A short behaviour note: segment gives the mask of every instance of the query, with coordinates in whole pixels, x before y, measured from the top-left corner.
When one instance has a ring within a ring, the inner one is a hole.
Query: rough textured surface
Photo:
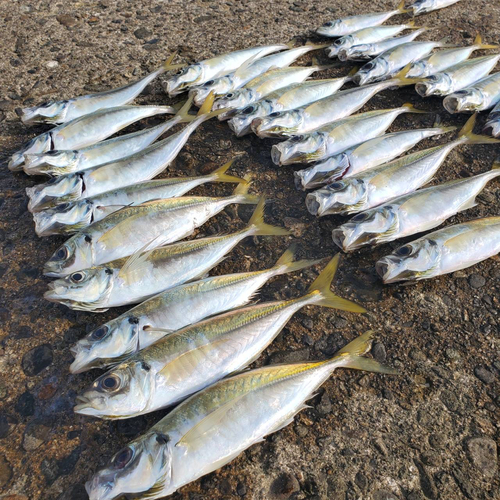
[[[1,0],[0,31],[3,54],[0,100],[0,207],[0,277],[0,497],[6,499],[85,500],[84,481],[119,448],[162,416],[162,412],[123,422],[103,422],[72,414],[73,397],[93,380],[97,373],[69,375],[70,344],[118,312],[96,315],[74,312],[42,300],[47,281],[41,274],[42,265],[63,240],[59,238],[37,239],[23,189],[40,180],[7,171],[6,160],[23,142],[44,130],[45,126],[23,127],[15,110],[26,105],[119,86],[156,68],[169,53],[178,49],[180,59],[190,62],[233,49],[288,40],[297,35],[302,42],[312,38],[311,30],[332,17],[393,7],[396,1],[251,1],[247,2],[115,0],[61,2]],[[311,308],[299,312],[256,364],[326,357],[369,326],[381,332],[373,355],[402,370],[398,378],[349,372],[337,373],[290,426],[248,450],[228,466],[182,489],[172,497],[179,499],[412,499],[499,499],[500,491],[497,456],[499,438],[500,376],[498,303],[500,268],[494,259],[457,273],[415,285],[383,287],[374,272],[374,261],[392,250],[396,244],[358,251],[344,259],[335,285],[340,294],[362,302],[370,312],[364,317]],[[329,233],[343,218],[312,219],[304,208],[304,195],[294,190],[291,169],[272,166],[269,153],[272,142],[249,137],[237,141],[226,126],[215,121],[202,125],[167,174],[191,174],[218,166],[240,151],[247,153],[234,167],[235,174],[255,173],[255,191],[264,192],[274,201],[268,208],[269,220],[290,227],[301,244],[301,255],[311,258],[326,257],[336,252]],[[468,44],[478,31],[490,43],[500,43],[500,5],[486,0],[468,0],[417,20],[434,28],[427,37],[449,36],[452,43]],[[262,239],[241,243],[214,272],[236,272],[271,265],[288,245],[287,239]],[[460,147],[452,152],[436,178],[436,182],[489,170],[498,147]],[[408,101],[430,110],[439,110],[446,124],[463,124],[465,116],[447,117],[438,98],[421,101],[412,89],[382,93],[366,107],[392,107]],[[262,301],[301,294],[318,270],[275,278],[261,293]],[[251,209],[231,207],[200,229],[198,236],[230,231],[247,221]],[[479,216],[498,214],[499,182],[489,184],[476,208],[450,220],[449,224]],[[400,116],[392,130],[432,124],[434,116]],[[157,80],[137,102],[169,103]],[[230,187],[203,186],[197,193],[227,193]]]

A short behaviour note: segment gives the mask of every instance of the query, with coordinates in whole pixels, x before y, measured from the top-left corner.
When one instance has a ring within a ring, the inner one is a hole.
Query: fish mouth
[[[93,366],[96,365],[95,360],[89,360],[88,358],[90,351],[90,349],[81,345],[80,343],[77,343],[71,347],[70,351],[74,357],[74,359],[69,368],[70,373],[76,374],[84,372],[99,366]]]
[[[100,483],[98,474],[96,474],[93,479],[86,482],[85,484],[85,488],[90,500],[113,500],[116,498],[116,494],[113,493],[114,483],[108,481],[103,484]]]
[[[43,274],[48,277],[60,278],[60,277],[64,276],[61,265],[57,262],[52,262],[48,261],[43,267]]]
[[[311,193],[306,196],[306,206],[310,214],[317,216],[320,215],[320,211],[321,205],[319,201],[318,201],[315,193]]]
[[[90,399],[84,395],[78,395],[76,398],[76,404],[73,409],[75,413],[87,415],[95,416],[95,408],[93,407],[91,399]]]
[[[345,225],[337,228],[332,231],[332,238],[335,244],[341,248],[345,252],[349,252],[357,249],[367,244],[368,242],[368,236],[363,234],[358,234],[358,231],[354,228],[345,227]]]
[[[423,97],[427,97],[431,95],[433,95],[433,91],[432,86],[431,86],[424,82],[419,82],[415,85],[415,89],[419,95]]]
[[[400,261],[395,259],[393,256],[387,256],[377,261],[375,265],[375,269],[377,273],[385,284],[391,284],[400,281],[405,281],[414,279],[414,277],[410,271],[402,269],[400,270],[398,266]]]
[[[37,212],[33,214],[33,218],[35,225],[35,231],[38,236],[41,237],[60,234],[60,231],[57,230],[53,221],[51,217],[44,212]]]
[[[343,49],[338,52],[337,56],[340,61],[345,62],[348,60],[348,54],[347,50]]]
[[[486,123],[484,128],[483,131],[484,133],[488,133],[494,137],[496,137],[495,138],[500,136],[500,119],[496,119]]]
[[[43,154],[24,154],[24,164],[23,171],[28,175],[32,175],[45,174],[45,169],[41,168],[46,165]]]
[[[234,132],[237,137],[241,137],[250,133],[251,131],[250,124],[247,120],[236,117],[234,117],[228,121],[229,128]]]
[[[375,265],[375,269],[377,273],[380,277],[384,283],[390,283],[391,281],[391,277],[390,266],[389,261],[385,258],[380,259],[382,260],[377,261]]]
[[[10,160],[8,164],[8,169],[13,172],[18,172],[23,170],[24,156],[21,152],[17,152],[12,155]]]
[[[458,98],[451,96],[447,96],[443,101],[443,105],[446,110],[447,111],[451,114],[457,113],[462,110],[461,109],[461,100]]]
[[[271,151],[271,158],[274,164],[279,166],[283,165],[282,161],[281,160],[283,152],[282,150],[282,146],[280,146],[284,143],[279,143],[281,144],[276,144],[272,146]]]
[[[331,47],[327,47],[325,50],[326,53],[329,58],[333,58],[337,56],[339,53],[340,49],[334,46],[329,46]]]

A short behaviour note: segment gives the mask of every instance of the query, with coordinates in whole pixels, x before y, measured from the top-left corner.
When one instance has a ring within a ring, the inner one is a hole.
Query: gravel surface
[[[299,38],[300,42],[317,39],[311,31],[323,22],[344,15],[392,8],[396,1],[250,1],[246,2],[114,0],[53,2],[1,0],[0,33],[3,49],[0,100],[0,258],[0,498],[7,500],[86,500],[84,481],[120,447],[161,418],[164,412],[119,422],[104,422],[72,414],[75,395],[95,378],[97,372],[69,375],[70,346],[85,334],[123,310],[96,314],[74,312],[41,299],[48,280],[41,275],[42,265],[64,239],[36,237],[24,189],[42,180],[8,172],[7,159],[23,142],[47,129],[43,126],[24,127],[17,114],[20,107],[119,86],[152,71],[173,51],[178,51],[180,60],[191,62],[231,50]],[[399,245],[395,243],[374,249],[364,249],[344,258],[334,287],[342,296],[360,301],[369,311],[364,317],[311,307],[298,312],[254,366],[276,362],[326,358],[369,326],[381,332],[372,352],[376,358],[400,369],[402,375],[394,377],[343,371],[334,374],[291,425],[247,451],[229,465],[179,490],[174,499],[460,499],[499,499],[498,449],[500,434],[499,263],[494,258],[466,270],[411,286],[383,287],[374,270],[375,261]],[[268,220],[291,228],[294,238],[261,238],[241,243],[214,272],[219,274],[271,266],[293,239],[299,242],[300,256],[314,258],[331,256],[336,250],[329,233],[344,219],[330,216],[317,221],[305,211],[304,194],[294,190],[292,168],[273,166],[269,154],[272,141],[260,141],[254,136],[236,139],[225,125],[214,120],[201,126],[165,175],[184,175],[208,172],[242,151],[246,153],[231,170],[237,175],[254,174],[254,190],[269,196]],[[457,5],[417,19],[431,28],[426,38],[449,37],[450,43],[470,44],[477,32],[489,43],[500,43],[500,4],[483,0],[464,0]],[[487,171],[498,153],[496,146],[462,146],[451,153],[436,177],[436,182]],[[466,116],[447,116],[439,99],[421,100],[412,89],[385,92],[373,99],[365,109],[394,107],[409,101],[422,108],[440,112],[445,124],[463,125]],[[319,267],[275,279],[261,291],[261,301],[300,295],[319,271]],[[250,216],[251,207],[228,208],[198,231],[197,237],[240,229]],[[448,224],[499,213],[500,191],[497,180],[488,185],[475,208],[449,220]],[[403,115],[390,130],[432,125],[435,115]],[[137,101],[141,103],[171,103],[163,92],[160,77]],[[228,194],[232,187],[205,185],[193,193]],[[425,148],[447,139],[422,143]],[[322,75],[344,74],[343,68]]]

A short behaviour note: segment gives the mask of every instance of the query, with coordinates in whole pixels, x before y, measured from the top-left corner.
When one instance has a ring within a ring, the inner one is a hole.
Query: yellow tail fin
[[[340,258],[340,254],[333,257],[324,269],[308,289],[310,295],[320,293],[322,298],[315,304],[323,306],[352,312],[365,313],[366,311],[364,308],[350,301],[337,296],[332,292],[330,288],[338,267]]]
[[[393,76],[390,81],[394,81],[399,86],[411,85],[415,84],[424,80],[424,78],[407,78],[406,76],[411,68],[413,63],[410,63]]]
[[[241,183],[247,184],[248,182],[247,180],[234,176],[225,174],[232,165],[237,158],[233,158],[222,166],[217,169],[210,174],[209,175],[215,183],[216,182]]]
[[[249,178],[245,175],[245,183],[239,183],[236,187],[233,193],[233,197],[236,198],[235,203],[246,204],[258,204],[261,198],[257,195],[247,193],[252,182],[249,182]]]
[[[296,243],[290,245],[286,251],[281,256],[273,267],[280,270],[280,274],[290,273],[316,264],[320,262],[320,259],[316,260],[312,260],[304,259],[296,261],[293,261],[296,250]]]
[[[483,44],[482,41],[482,37],[479,33],[475,38],[473,44],[474,46],[478,46],[476,50],[487,49],[495,49],[499,47],[498,45],[490,44]]]
[[[415,106],[411,103],[406,103],[401,106],[401,107],[409,109],[408,110],[408,112],[415,113],[426,114],[433,113],[433,111],[422,110],[415,108]]]
[[[192,105],[194,96],[190,96],[185,102],[176,114],[176,118],[177,116],[179,118],[181,123],[186,122],[190,122],[196,119],[196,115],[190,115],[189,112]]]
[[[279,227],[270,225],[264,222],[264,214],[265,200],[262,196],[258,202],[257,206],[254,211],[248,223],[248,227],[253,229],[252,232],[253,235],[269,236],[288,235],[291,233],[284,228]]]
[[[406,9],[405,6],[405,0],[401,0],[396,10],[401,14],[403,14],[407,13],[411,11],[411,9]]]
[[[212,111],[211,112],[215,98],[215,94],[214,91],[211,91],[200,108],[196,117],[200,121],[205,121],[228,111],[229,110],[225,108]]]
[[[418,30],[418,29],[422,29],[426,28],[425,26],[415,25],[415,21],[414,20],[410,20],[410,21],[406,23],[407,29]]]
[[[174,69],[180,69],[186,66],[186,64],[181,64],[173,65],[172,62],[176,56],[178,52],[174,52],[170,57],[168,57],[166,61],[162,64],[162,68],[166,71]]]
[[[471,144],[496,144],[500,143],[500,140],[495,138],[483,135],[474,134],[473,131],[476,122],[477,112],[469,118],[463,127],[459,132],[458,137],[462,139],[464,143]]]

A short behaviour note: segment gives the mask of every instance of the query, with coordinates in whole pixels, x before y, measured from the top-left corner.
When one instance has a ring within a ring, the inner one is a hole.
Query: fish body
[[[493,69],[500,59],[500,55],[490,55],[471,59],[451,67],[439,73],[434,74],[417,83],[415,89],[421,96],[426,97],[432,95],[448,95],[472,85],[487,76]]]
[[[223,198],[201,197],[183,197],[164,200],[155,200],[138,205],[124,208],[89,226],[72,237],[58,249],[44,267],[45,275],[53,277],[60,277],[68,274],[134,254],[144,247],[153,248],[177,241],[193,233],[194,230],[227,206],[234,203],[257,204],[257,198],[237,188],[234,195]]]
[[[296,184],[299,189],[309,189],[342,179],[350,178],[366,171],[384,164],[399,156],[413,147],[423,139],[446,133],[456,128],[454,127],[434,127],[436,128],[411,130],[386,134],[376,137],[335,155],[306,169],[294,172]],[[408,157],[417,159],[420,155],[420,151]]]
[[[500,101],[493,109],[490,113],[487,121],[484,127],[484,131],[491,134],[494,137],[500,137]]]
[[[500,175],[500,168],[468,178],[455,180],[442,184],[422,189],[410,194],[394,199],[387,203],[358,214],[338,228],[333,230],[333,241],[347,252],[370,244],[375,245],[391,241],[435,228],[451,216],[475,206],[475,199],[489,181]]]
[[[254,61],[267,55],[290,48],[286,45],[278,44],[269,46],[255,47],[231,52],[198,62],[182,69],[168,80],[166,84],[166,92],[171,96],[178,95],[190,87],[202,85],[209,81],[229,74],[235,71],[246,62],[251,59]]]
[[[413,4],[409,6],[408,10],[413,12],[414,16],[427,13],[436,10],[447,7],[454,4],[460,0],[416,0]]]
[[[13,154],[8,166],[11,171],[21,171],[25,154],[41,153],[53,150],[69,150],[82,148],[96,143],[107,138],[136,121],[159,114],[174,113],[173,108],[168,106],[134,106],[130,105],[112,108],[102,109],[60,125],[35,137],[22,146],[20,150]]]
[[[320,362],[308,362],[285,365],[268,366],[245,372],[221,381],[201,391],[182,403],[148,431],[118,452],[107,465],[94,475],[86,485],[90,500],[111,500],[130,493],[139,498],[157,499],[173,493],[182,486],[225,465],[255,443],[262,441],[264,437],[292,423],[296,414],[306,407],[305,403],[334,370],[341,367],[391,374],[396,372],[363,355],[370,349],[372,332],[366,332],[337,353],[331,360]]]
[[[293,315],[304,306],[316,304],[334,308],[340,308],[354,312],[364,312],[363,308],[336,296],[330,290],[330,283],[338,263],[338,255],[329,263],[320,277],[321,287],[316,285],[305,295],[296,299],[258,304],[232,311],[207,319],[166,336],[128,359],[97,379],[88,391],[84,392],[81,402],[74,409],[78,413],[105,418],[128,418],[173,405],[194,393],[243,368],[253,361],[275,338]],[[117,391],[106,391],[107,381],[111,377],[118,382]],[[144,374],[143,365],[150,367]],[[128,384],[130,377],[134,381]]]
[[[416,281],[450,273],[470,267],[500,253],[500,217],[489,217],[447,227],[426,235],[396,250],[390,255],[379,260],[376,265],[376,270],[386,284],[401,281]]]
[[[399,14],[406,13],[407,11],[404,6],[404,1],[402,1],[396,9],[391,11],[350,16],[327,22],[317,30],[317,33],[324,36],[333,37],[341,37],[353,33],[362,29],[380,25],[392,17]]]
[[[145,181],[109,191],[87,198],[59,205],[33,214],[35,225],[35,230],[38,236],[46,236],[58,234],[70,234],[75,233],[113,213],[126,207],[140,204],[157,199],[177,198],[198,186],[210,182],[230,182],[234,183],[247,182],[242,179],[225,174],[232,162],[229,162],[209,175],[194,177],[180,177],[149,181]]]
[[[471,86],[448,95],[443,101],[443,105],[449,113],[470,112],[483,111],[491,108],[500,102],[500,71],[477,82]]]

